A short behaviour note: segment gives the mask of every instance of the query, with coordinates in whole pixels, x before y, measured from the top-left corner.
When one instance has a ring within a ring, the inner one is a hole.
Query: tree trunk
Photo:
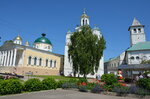
[[[86,78],[86,74],[84,74],[84,78]]]
[[[74,72],[74,77],[76,77],[76,72]]]

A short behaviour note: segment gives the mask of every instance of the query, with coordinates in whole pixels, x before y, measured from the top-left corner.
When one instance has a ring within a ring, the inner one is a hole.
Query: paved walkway
[[[0,99],[134,99],[136,98],[126,97],[121,97],[115,96],[103,95],[99,94],[87,93],[70,90],[66,90],[58,89],[56,90],[52,90],[37,92],[28,93],[13,95],[4,96],[0,96]]]

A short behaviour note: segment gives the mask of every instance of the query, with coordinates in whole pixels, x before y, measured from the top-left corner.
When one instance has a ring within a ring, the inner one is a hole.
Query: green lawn
[[[62,80],[75,79],[79,79],[76,77],[69,77],[61,76],[49,75],[31,75],[31,77],[36,77],[49,78],[47,77],[53,78],[58,80]]]

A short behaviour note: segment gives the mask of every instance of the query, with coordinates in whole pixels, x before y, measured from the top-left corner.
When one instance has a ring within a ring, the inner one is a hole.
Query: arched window
[[[84,18],[83,20],[83,26],[84,24]]]
[[[37,58],[35,56],[34,61],[34,65],[37,65]]]
[[[139,56],[136,56],[136,59],[139,60]]]
[[[132,55],[130,59],[134,60],[134,57]]]
[[[31,61],[32,57],[30,55],[28,59],[28,64],[31,65]]]
[[[48,66],[48,59],[46,59],[46,66]]]
[[[39,62],[39,66],[43,65],[42,64],[42,59],[40,57]]]
[[[138,30],[140,34],[141,30],[141,29],[139,28]]]
[[[52,67],[52,59],[50,62],[50,67]]]
[[[134,33],[136,33],[136,29],[134,29]]]
[[[56,61],[54,61],[54,67],[56,67]]]

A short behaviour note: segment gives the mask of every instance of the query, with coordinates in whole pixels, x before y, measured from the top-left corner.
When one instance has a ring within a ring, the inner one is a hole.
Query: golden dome
[[[21,40],[22,42],[22,38],[18,35],[14,40]]]
[[[90,17],[86,14],[85,9],[84,7],[83,15],[82,13],[81,18],[88,18]]]
[[[83,13],[81,17],[82,18],[89,18],[89,15],[88,17],[86,13]]]
[[[28,46],[30,45],[28,41],[26,41],[25,45]]]

